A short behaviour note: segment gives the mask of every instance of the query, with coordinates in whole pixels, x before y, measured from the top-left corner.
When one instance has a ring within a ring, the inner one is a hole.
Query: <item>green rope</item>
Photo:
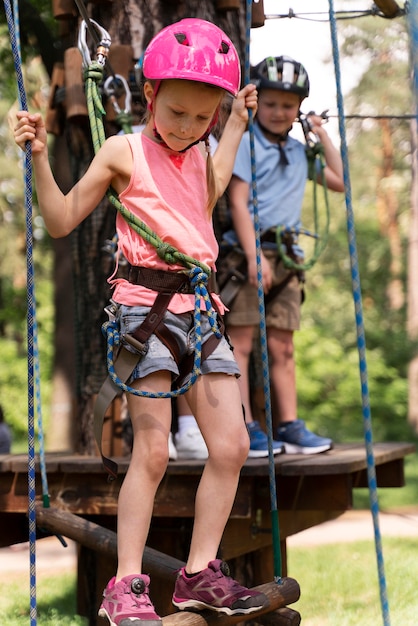
[[[308,145],[306,148],[308,163],[308,178],[312,181],[313,187],[313,194],[314,234],[305,229],[297,229],[279,225],[276,230],[276,242],[279,255],[285,267],[289,269],[293,269],[305,271],[313,267],[322,253],[328,243],[328,239],[330,222],[330,210],[328,192],[324,171],[325,167],[324,150],[322,144],[318,142],[312,145]],[[315,241],[312,255],[308,260],[303,263],[298,263],[286,253],[283,241],[287,236],[296,237],[301,234],[314,237]],[[324,192],[325,204],[325,223],[323,231],[319,236],[318,202],[317,197],[318,193],[317,166],[318,161],[319,163],[321,180]]]
[[[107,192],[107,197],[128,223],[133,230],[149,243],[154,246],[159,257],[166,262],[170,264],[180,264],[189,269],[198,267],[210,277],[211,269],[205,264],[181,252],[171,245],[165,242],[151,229],[147,225],[124,206],[120,201],[115,191],[110,187]],[[98,86],[103,81],[103,68],[97,61],[93,61],[84,73],[84,77],[86,89],[86,97],[94,151],[95,155],[106,140],[102,117],[106,114],[102,103]]]

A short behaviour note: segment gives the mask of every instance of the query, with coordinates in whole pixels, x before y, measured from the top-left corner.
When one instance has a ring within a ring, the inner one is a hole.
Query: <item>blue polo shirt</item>
[[[308,166],[304,144],[294,138],[289,136],[283,147],[288,162],[287,166],[281,163],[279,146],[267,140],[263,134],[257,123],[254,123],[254,145],[256,165],[258,213],[261,232],[280,225],[299,229],[301,212],[308,172]],[[239,146],[233,170],[233,174],[249,184],[248,208],[253,217],[254,211],[253,205],[250,142],[250,136],[248,130],[244,135]],[[235,232],[231,230],[224,233],[224,239],[231,244],[238,243]]]

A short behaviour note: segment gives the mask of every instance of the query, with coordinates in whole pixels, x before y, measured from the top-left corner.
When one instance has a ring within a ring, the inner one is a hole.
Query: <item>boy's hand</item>
[[[240,118],[243,122],[248,123],[248,109],[252,109],[253,117],[256,113],[258,104],[258,93],[255,84],[248,84],[238,92],[237,96],[234,100],[232,106],[231,113]]]
[[[17,123],[14,129],[13,129],[15,142],[19,145],[22,150],[25,150],[26,141],[30,141],[32,145],[32,154],[40,153],[47,147],[47,134],[44,122],[41,115],[39,113],[31,114],[26,111],[19,111],[16,115],[17,119]]]

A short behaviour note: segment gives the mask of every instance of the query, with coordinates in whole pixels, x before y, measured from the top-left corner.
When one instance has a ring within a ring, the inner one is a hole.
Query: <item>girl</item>
[[[65,236],[93,211],[111,184],[125,206],[159,235],[164,241],[215,270],[218,249],[211,221],[211,210],[229,182],[237,149],[248,120],[248,107],[256,113],[257,95],[255,86],[249,85],[239,91],[240,67],[237,52],[228,37],[215,25],[199,19],[185,19],[162,30],[150,43],[143,57],[144,93],[148,106],[148,119],[142,134],[111,136],[96,155],[86,175],[64,196],[54,181],[48,160],[46,131],[41,116],[22,111],[18,113],[14,139],[23,150],[26,140],[31,142],[38,201],[48,231],[54,238]],[[186,566],[178,573],[173,598],[174,605],[181,609],[209,609],[230,614],[248,614],[269,604],[266,596],[241,586],[229,576],[227,566],[215,557],[233,504],[241,468],[247,457],[249,440],[244,421],[237,378],[239,371],[228,343],[223,336],[202,365],[202,374],[187,393],[188,402],[197,420],[208,449],[208,457],[196,495],[194,527]],[[167,467],[171,409],[170,398],[148,398],[130,394],[128,400],[134,435],[132,459],[120,492],[118,506],[118,566],[116,574],[104,591],[99,615],[107,618],[112,626],[140,626],[145,622],[152,626],[161,622],[149,598],[149,577],[141,573],[142,557],[151,520],[155,493]],[[116,222],[120,249],[133,269],[128,280],[115,277],[113,301],[117,304],[122,336],[139,327],[156,300],[160,277],[178,278],[182,265],[170,265],[160,258],[154,247],[137,235],[118,213]],[[148,340],[146,352],[134,369],[130,385],[147,392],[169,392],[174,378],[179,374],[177,363],[165,344],[153,333]],[[189,286],[173,295],[164,317],[164,324],[175,337],[183,354],[187,353],[193,329],[194,290]],[[201,141],[208,143],[207,137],[216,119],[225,91],[236,97],[216,153],[205,160],[196,144]],[[213,334],[206,313],[202,310],[202,340]],[[155,289],[146,287],[140,279],[143,273],[155,281]],[[225,309],[217,295],[210,294],[221,315]]]

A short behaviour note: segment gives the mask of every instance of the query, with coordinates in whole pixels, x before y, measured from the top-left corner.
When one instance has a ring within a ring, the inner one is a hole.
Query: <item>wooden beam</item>
[[[73,514],[51,507],[45,508],[40,504],[36,504],[36,518],[38,527],[42,528],[54,534],[61,535],[75,541],[81,545],[116,559],[117,553],[117,541],[115,532]],[[173,580],[175,574],[185,563],[151,548],[146,547],[143,560],[144,568],[151,576],[156,573],[163,578]]]
[[[400,14],[404,12],[399,6],[395,0],[375,0],[375,3],[379,9],[383,12],[386,17],[391,18],[395,17]]]

